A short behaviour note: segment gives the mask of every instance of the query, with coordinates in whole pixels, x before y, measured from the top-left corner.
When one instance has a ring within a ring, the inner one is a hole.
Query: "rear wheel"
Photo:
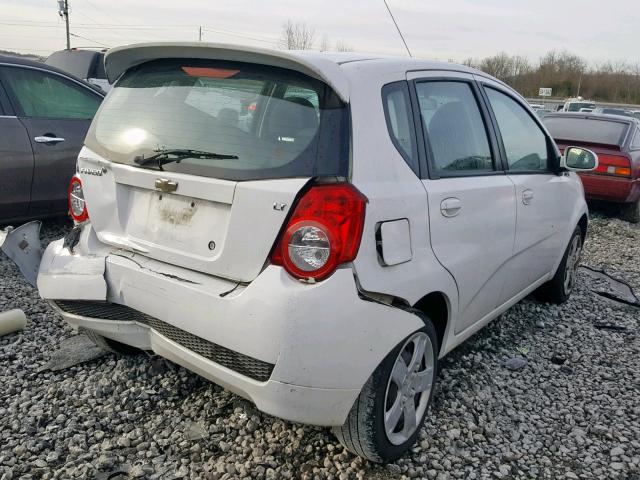
[[[624,204],[621,211],[621,217],[631,223],[640,223],[640,199],[633,203],[628,204]]]
[[[375,462],[387,462],[395,460],[404,454],[416,440],[430,404],[437,371],[438,343],[436,332],[431,322],[425,318],[425,327],[412,334],[400,343],[382,362],[367,381],[355,402],[344,424],[340,427],[334,427],[333,432],[346,449],[357,455]]]
[[[552,280],[541,286],[536,292],[536,297],[542,301],[559,304],[566,302],[569,298],[574,287],[576,279],[582,251],[582,233],[579,225],[574,231],[561,262]]]
[[[85,334],[95,345],[107,351],[122,355],[132,355],[140,353],[141,350],[131,346],[105,337],[92,330],[86,329],[82,329],[81,333]]]

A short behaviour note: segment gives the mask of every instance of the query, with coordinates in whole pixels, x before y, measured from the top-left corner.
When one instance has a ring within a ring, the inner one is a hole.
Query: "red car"
[[[556,142],[561,152],[569,145],[583,146],[597,153],[599,160],[599,166],[595,171],[580,174],[585,190],[585,195],[588,200],[597,200],[622,204],[622,217],[633,223],[640,223],[640,121],[634,118],[607,114],[557,113],[545,116],[542,121]]]

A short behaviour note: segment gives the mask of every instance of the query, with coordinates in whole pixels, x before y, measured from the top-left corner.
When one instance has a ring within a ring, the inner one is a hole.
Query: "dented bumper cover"
[[[73,300],[98,300],[105,301],[107,294],[107,286],[104,276],[106,259],[102,256],[86,256],[71,253],[69,249],[64,246],[64,240],[60,239],[51,243],[46,250],[42,258],[37,279],[37,285],[40,295],[46,299]]]
[[[274,365],[268,381],[258,381],[202,356],[179,338],[170,338],[152,323],[126,319],[95,318],[58,309],[66,321],[76,328],[90,329],[108,338],[155,352],[254,402],[261,411],[289,420],[318,425],[342,425],[362,387],[376,367],[401,340],[422,326],[420,318],[405,311],[359,298],[353,271],[349,268],[338,269],[330,278],[315,284],[304,284],[292,278],[280,267],[268,266],[250,284],[243,284],[175,266],[134,253],[100,244],[90,228],[84,228],[79,243],[72,254],[62,240],[51,243],[43,254],[37,282],[41,297],[51,301],[84,301],[123,305],[196,337],[242,355]]]

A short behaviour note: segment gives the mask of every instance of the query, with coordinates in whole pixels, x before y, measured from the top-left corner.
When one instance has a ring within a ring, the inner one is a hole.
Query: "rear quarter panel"
[[[437,291],[443,293],[449,305],[450,318],[448,329],[452,324],[458,309],[458,294],[454,279],[440,264],[435,257],[430,244],[427,196],[423,184],[396,149],[389,136],[382,103],[381,90],[385,84],[406,79],[406,71],[381,71],[371,62],[358,62],[344,66],[351,83],[352,145],[353,150],[352,183],[369,199],[361,245],[357,258],[353,262],[361,287],[367,291],[383,293],[401,298],[412,306],[425,295]],[[385,266],[379,257],[376,247],[376,232],[381,222],[406,218],[409,223],[410,241],[412,256],[410,261],[397,265]]]

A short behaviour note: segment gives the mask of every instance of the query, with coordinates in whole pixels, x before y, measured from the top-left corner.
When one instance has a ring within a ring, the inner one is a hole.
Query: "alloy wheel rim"
[[[566,295],[570,294],[574,287],[581,255],[581,250],[582,242],[580,236],[576,234],[571,243],[569,253],[567,257],[564,279],[564,290]]]
[[[391,444],[400,445],[406,442],[416,431],[427,407],[432,387],[435,370],[433,345],[428,335],[423,332],[415,332],[404,344],[395,360],[386,388],[384,404],[384,422],[385,432]]]

